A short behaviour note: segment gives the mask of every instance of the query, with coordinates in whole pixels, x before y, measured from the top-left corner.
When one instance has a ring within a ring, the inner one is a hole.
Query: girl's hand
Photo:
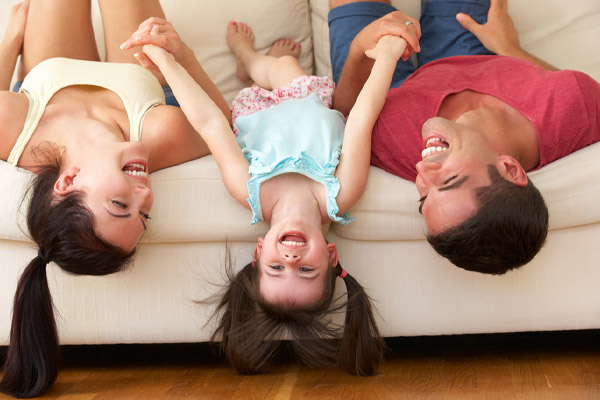
[[[405,52],[407,48],[407,41],[403,38],[396,36],[391,35],[387,35],[380,38],[375,47],[375,48],[365,51],[366,56],[370,58],[375,60],[387,57],[392,60],[395,65],[398,60]]]
[[[141,23],[138,28],[120,47],[124,50],[139,46],[152,45],[159,47],[172,54],[176,61],[181,63],[187,51],[187,47],[176,32],[171,23],[163,19],[155,17],[151,17]]]
[[[175,60],[175,57],[163,47],[158,46],[154,44],[147,44],[143,46],[143,52],[138,52],[134,54],[141,66],[152,71],[160,72],[160,67],[169,60]],[[156,25],[151,28],[151,30],[147,36],[147,40],[151,43],[159,41],[160,33],[160,27]]]
[[[368,25],[358,34],[353,42],[353,46],[359,46],[362,52],[375,48],[380,38],[386,35],[391,35],[403,38],[408,44],[401,57],[405,61],[411,56],[413,52],[420,52],[419,40],[421,36],[421,31],[419,21],[399,11],[394,11],[380,18]],[[406,25],[409,20],[411,23]]]
[[[25,29],[29,6],[29,0],[25,0],[22,2],[14,5],[11,10],[7,28],[6,28],[3,41],[7,41],[18,49],[18,54],[21,54],[24,40]]]

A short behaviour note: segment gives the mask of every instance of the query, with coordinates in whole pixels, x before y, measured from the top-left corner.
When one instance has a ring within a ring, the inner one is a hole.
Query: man
[[[600,85],[586,74],[574,71],[561,71],[521,49],[516,31],[507,11],[507,0],[464,0],[460,1],[422,0],[421,23],[396,10],[385,0],[366,1],[330,0],[329,23],[333,74],[337,84],[334,107],[347,115],[370,70],[371,63],[364,54],[384,34],[403,36],[411,46],[402,59],[407,60],[412,51],[418,52],[418,70],[409,61],[399,62],[386,102],[373,131],[371,164],[403,178],[415,181],[421,197],[419,210],[426,220],[429,241],[437,251],[459,267],[485,273],[502,274],[531,260],[543,245],[547,234],[548,212],[540,193],[529,180],[526,173],[600,140]]]

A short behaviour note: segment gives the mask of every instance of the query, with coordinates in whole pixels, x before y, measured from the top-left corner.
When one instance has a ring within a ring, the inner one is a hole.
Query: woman
[[[46,274],[46,264],[53,261],[69,274],[106,275],[120,270],[128,263],[147,224],[153,200],[148,173],[209,154],[208,148],[178,107],[165,105],[164,80],[159,73],[152,74],[139,66],[128,43],[123,43],[133,33],[137,39],[149,37],[150,25],[158,25],[162,35],[154,44],[169,50],[204,89],[229,119],[229,109],[224,99],[197,62],[192,51],[180,39],[164,16],[158,0],[99,0],[105,34],[106,62],[100,62],[91,20],[91,4],[89,0],[26,0],[14,7],[4,40],[0,45],[0,56],[7,65],[0,69],[0,81],[6,91],[18,54],[22,51],[19,79],[24,78],[20,92],[0,91],[0,159],[37,173],[30,189],[30,201],[27,214],[29,234],[39,249],[38,254],[25,269],[18,284],[14,307],[10,344],[0,389],[14,396],[31,397],[44,391],[54,382],[58,369],[58,339]],[[171,95],[166,103],[177,104]]]

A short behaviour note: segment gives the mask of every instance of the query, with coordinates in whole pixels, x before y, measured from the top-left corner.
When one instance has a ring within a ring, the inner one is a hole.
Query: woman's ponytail
[[[3,392],[15,397],[24,398],[29,398],[37,396],[51,386],[57,377],[58,371],[59,350],[57,329],[54,317],[53,305],[46,274],[46,259],[40,254],[29,263],[19,280],[13,306],[13,315],[9,346],[0,388]]]
[[[46,276],[46,265],[51,260],[65,272],[76,275],[91,275],[98,276],[111,274],[126,268],[136,251],[126,252],[96,236],[94,216],[84,203],[85,193],[73,191],[64,196],[56,197],[53,189],[60,172],[61,154],[56,145],[38,149],[39,153],[49,163],[37,168],[35,177],[30,187],[31,196],[27,212],[27,225],[30,237],[41,250],[25,269],[18,283],[13,308],[13,316],[9,347],[0,390],[15,397],[35,397],[50,387],[57,377],[59,362],[58,336],[52,300]]]

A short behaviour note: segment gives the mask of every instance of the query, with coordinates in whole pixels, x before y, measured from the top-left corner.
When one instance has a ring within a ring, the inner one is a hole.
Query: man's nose
[[[439,169],[439,164],[435,163],[431,163],[420,161],[416,164],[416,168],[418,173],[418,177],[420,177],[421,183],[427,187],[431,186],[434,182],[436,176]]]

